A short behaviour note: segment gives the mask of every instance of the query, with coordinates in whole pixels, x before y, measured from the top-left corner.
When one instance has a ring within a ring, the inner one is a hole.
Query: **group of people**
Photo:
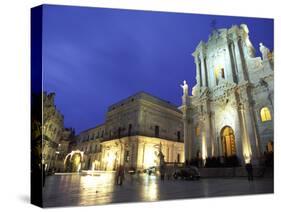
[[[125,177],[125,169],[123,165],[121,165],[116,169],[115,182],[116,185],[122,185]],[[245,168],[247,173],[248,181],[253,181],[253,167],[250,161],[249,163],[245,164]],[[163,181],[165,176],[166,168],[166,167],[163,163],[160,167],[160,180]]]
[[[125,175],[125,171],[124,166],[120,165],[117,169],[116,172],[115,181],[116,185],[122,185],[124,180]]]

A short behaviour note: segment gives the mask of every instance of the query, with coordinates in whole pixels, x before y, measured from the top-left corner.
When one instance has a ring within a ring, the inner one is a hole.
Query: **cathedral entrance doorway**
[[[224,152],[222,152],[225,157],[228,157],[236,154],[235,138],[233,129],[231,127],[227,126],[226,126],[222,128],[221,132],[222,150]]]

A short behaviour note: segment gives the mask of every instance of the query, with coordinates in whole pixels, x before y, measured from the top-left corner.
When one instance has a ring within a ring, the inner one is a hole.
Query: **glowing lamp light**
[[[244,151],[243,157],[244,155],[244,160],[246,164],[251,162],[251,153],[250,155],[249,151]]]
[[[112,152],[111,151],[108,155],[107,160],[108,165],[111,166],[112,166],[116,158],[115,154]]]
[[[96,170],[95,169],[95,162],[92,162],[92,171]]]
[[[207,154],[206,139],[204,133],[202,136],[202,159],[205,161],[208,156]]]
[[[143,164],[145,168],[148,168],[156,165],[155,160],[155,149],[153,147],[149,147],[145,149],[144,159],[144,163]]]

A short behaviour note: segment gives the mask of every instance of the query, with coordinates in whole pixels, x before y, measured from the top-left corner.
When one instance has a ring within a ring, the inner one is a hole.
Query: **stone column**
[[[136,164],[137,162],[137,169],[139,170],[143,169],[144,153],[145,148],[144,144],[145,146],[144,142],[140,141],[138,137],[137,143],[138,143],[137,153],[138,151],[136,162],[137,160]]]
[[[131,162],[131,166],[136,168],[136,170],[138,166],[137,162],[138,148],[139,147],[138,143],[134,138],[134,140],[132,144]]]
[[[200,55],[200,59],[201,69],[202,85],[203,87],[207,87],[207,78],[206,73],[205,60],[205,56],[203,52],[201,50]]]
[[[252,159],[254,163],[259,159],[260,155],[259,141],[255,125],[255,121],[253,118],[252,106],[247,102],[248,103],[244,103],[244,106],[245,118],[248,131],[249,138],[249,142],[251,149],[252,155]]]
[[[251,98],[248,93],[249,85],[250,84],[246,83],[242,85],[241,84],[238,91],[239,97],[237,96],[238,103],[238,107],[240,123],[241,135],[243,151],[243,155],[247,164],[251,158],[253,163],[256,163],[259,156],[259,140],[258,135],[257,128],[255,124],[254,114],[252,109],[252,105]]]
[[[191,124],[192,124],[190,102],[188,95],[188,88],[187,86],[186,91],[182,85],[183,90],[182,103],[183,116],[184,134],[184,160],[190,160],[192,156],[192,141]]]
[[[183,118],[184,134],[184,152],[185,160],[189,160],[189,153],[190,149],[189,151],[188,138],[188,124],[187,109],[187,105],[183,105],[182,108],[183,106]]]
[[[201,87],[202,85],[201,72],[201,68],[199,64],[199,62],[198,55],[195,55],[195,59],[196,69],[196,80],[198,85],[198,82]]]
[[[240,43],[241,43],[241,38],[239,38],[236,34],[235,37],[233,41],[234,45],[234,50],[236,66],[239,78],[239,81],[244,81],[248,80],[248,78],[246,72],[246,66],[244,58],[243,48]]]
[[[205,99],[203,103],[203,114],[204,132],[205,134],[203,139],[205,140],[207,155],[210,156],[214,156],[215,152],[214,136],[215,138],[214,132],[212,118],[212,113],[210,109],[210,103],[208,99]]]
[[[244,159],[246,163],[250,160],[252,156],[252,152],[250,142],[250,140],[247,127],[247,121],[245,115],[245,110],[244,105],[240,103],[240,105],[238,107],[238,111],[240,119],[240,129],[241,133],[242,147]]]
[[[187,142],[188,154],[188,158],[187,156],[188,160],[190,161],[192,157],[192,125],[191,110],[190,106],[188,106],[187,111],[188,115],[187,118],[188,116],[187,125]],[[184,157],[184,159],[185,161],[186,157]]]
[[[100,168],[101,170],[105,170],[105,146],[102,146],[101,158],[100,163]]]
[[[233,59],[234,55],[232,50],[231,47],[232,44],[227,43],[226,54],[226,62],[227,66],[226,69],[226,73],[232,74],[231,79],[232,77],[233,82],[237,83],[238,81],[235,67]]]
[[[174,144],[172,144],[171,147],[170,152],[170,156],[171,162],[175,162],[174,157]]]
[[[204,53],[203,64],[205,72],[205,82],[206,80],[205,84],[207,88],[209,85],[209,78],[207,66],[207,58],[205,54]]]
[[[206,129],[206,125],[203,117],[201,117],[200,125],[201,133],[201,152],[202,158],[205,164],[205,161],[208,156],[207,140]]]
[[[211,155],[213,158],[216,154],[215,139],[214,127],[212,126],[214,126],[213,123],[213,117],[214,117],[212,112],[210,111],[208,115],[209,123],[210,134],[209,137],[210,135],[211,151]]]
[[[253,130],[255,141],[254,145],[255,145],[256,149],[255,147],[256,153],[256,157],[260,159],[260,158],[262,154],[260,147],[260,138],[258,130],[257,121],[256,116],[254,111],[253,106],[251,103],[249,106],[249,111],[250,111],[249,115],[250,121],[252,124]]]

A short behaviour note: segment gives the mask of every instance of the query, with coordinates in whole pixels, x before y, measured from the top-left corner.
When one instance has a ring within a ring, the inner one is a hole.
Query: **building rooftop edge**
[[[105,125],[105,123],[101,123],[103,124],[99,124],[93,127],[87,129],[79,132],[76,136],[81,135],[79,134],[85,133],[91,130],[101,127]]]
[[[122,103],[134,97],[143,96],[143,95],[146,96],[150,97],[163,103],[164,104],[165,104],[170,107],[174,107],[172,108],[177,109],[178,107],[178,106],[174,104],[169,101],[163,99],[149,93],[144,91],[140,91],[135,93],[134,94],[122,99],[122,100],[119,101],[113,104],[112,104],[108,107],[108,111],[109,111],[115,106],[117,106]]]

